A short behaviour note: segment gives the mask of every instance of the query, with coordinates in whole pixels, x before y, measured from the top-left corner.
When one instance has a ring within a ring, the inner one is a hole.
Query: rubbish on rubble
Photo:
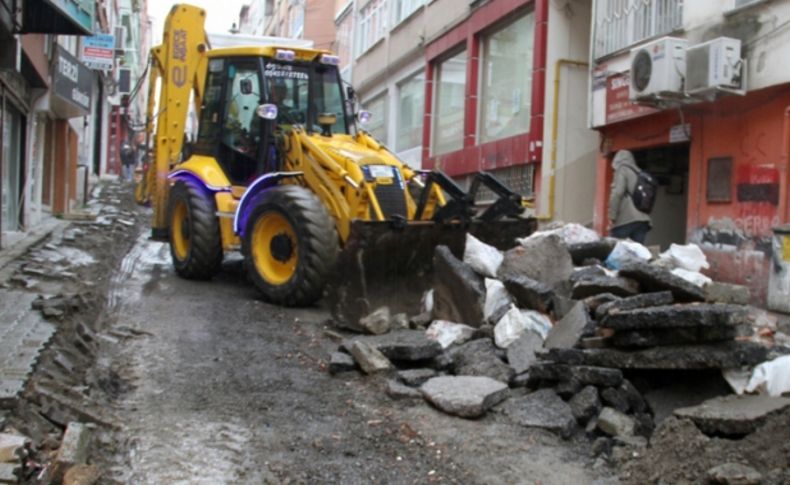
[[[485,300],[485,290],[484,279],[466,264],[456,258],[447,246],[438,246],[435,251],[434,264],[434,291],[433,298],[434,302],[433,315],[435,320],[445,320],[455,322],[464,323],[473,327],[478,327],[484,323],[484,317],[483,312]]]
[[[706,483],[713,485],[760,485],[763,481],[763,476],[753,468],[739,463],[725,463],[709,469],[706,473]]]
[[[450,350],[450,368],[456,375],[485,376],[505,383],[509,382],[515,373],[512,368],[503,362],[498,353],[498,350],[490,339],[477,339]]]
[[[474,376],[442,376],[430,379],[421,386],[420,390],[426,400],[445,413],[466,418],[475,418],[483,415],[493,406],[505,399],[508,394],[508,385],[488,377]]]
[[[401,361],[410,362],[428,360],[437,356],[441,353],[442,349],[439,343],[426,337],[425,331],[417,330],[400,330],[377,336],[359,336],[341,344],[341,349],[349,350],[353,342],[362,341],[371,345],[392,361]]]
[[[693,273],[698,273],[703,269],[709,269],[710,266],[705,255],[699,247],[695,244],[681,245],[672,242],[669,249],[660,255],[659,259],[668,263],[671,268],[680,268]]]
[[[550,334],[551,322],[549,318],[542,314],[531,310],[520,310],[513,304],[507,313],[499,320],[494,328],[494,339],[497,346],[501,348],[506,348],[521,337],[526,331],[534,331],[544,339]]]
[[[568,403],[574,416],[578,422],[585,423],[594,417],[598,415],[601,409],[601,402],[596,386],[588,385],[570,399]]]
[[[502,282],[508,294],[512,296],[519,308],[534,310],[543,313],[547,313],[552,310],[556,296],[551,287],[547,285],[532,279],[524,275],[510,274],[504,276]]]
[[[435,320],[426,331],[426,337],[439,343],[443,350],[454,344],[461,344],[471,339],[475,329],[467,325],[441,320]]]
[[[437,373],[434,369],[426,368],[422,368],[420,369],[410,369],[398,371],[397,374],[398,378],[406,385],[412,387],[418,387],[431,378],[436,377]]]
[[[652,257],[650,250],[640,243],[628,240],[619,240],[605,261],[606,266],[611,269],[617,270],[621,269],[624,265],[635,262],[648,262]]]
[[[544,347],[549,348],[572,348],[577,344],[590,322],[590,316],[584,303],[578,302],[560,321],[550,328],[545,340]]]
[[[618,275],[636,280],[639,284],[643,292],[671,291],[676,302],[684,303],[701,302],[705,300],[705,292],[699,287],[690,283],[685,280],[674,275],[666,269],[645,263],[632,263],[625,264],[620,270]]]
[[[774,397],[759,395],[730,395],[711,399],[697,406],[676,409],[674,413],[676,417],[691,419],[699,429],[709,435],[743,436],[752,432],[761,426],[770,415],[780,412],[790,407],[790,398]]]
[[[391,398],[397,400],[415,400],[422,401],[423,397],[420,391],[412,387],[403,384],[395,380],[391,379],[387,383],[386,394]]]
[[[495,323],[506,313],[512,302],[512,298],[502,282],[496,279],[486,278],[485,283],[486,291],[484,308],[483,313],[485,322],[490,323]]]
[[[357,369],[356,363],[353,357],[348,354],[341,352],[333,352],[330,357],[330,362],[328,368],[330,374],[334,375],[345,372],[353,371]]]
[[[687,270],[683,268],[676,268],[671,270],[672,274],[681,278],[699,287],[703,287],[712,282],[712,279],[700,273]]]
[[[505,402],[502,407],[503,413],[521,426],[542,428],[556,433],[566,439],[570,437],[576,428],[576,420],[569,404],[564,401],[551,389],[542,389],[526,395],[512,398]]]
[[[523,275],[548,285],[554,285],[566,281],[574,271],[572,259],[565,245],[557,235],[550,234],[539,237],[531,237],[521,241],[521,245],[515,247],[504,253],[504,259],[498,271],[498,278],[503,279],[509,275]]]
[[[611,436],[633,436],[635,431],[636,424],[633,418],[619,411],[610,407],[604,407],[598,416],[597,423],[598,429]]]
[[[503,254],[496,248],[482,242],[469,233],[466,234],[466,243],[462,261],[469,266],[480,275],[489,278],[496,278],[498,269],[503,260]]]
[[[597,233],[593,230],[576,223],[568,223],[554,229],[549,229],[536,232],[526,238],[518,239],[519,244],[523,244],[530,239],[544,237],[550,235],[558,236],[562,240],[564,244],[568,245],[597,242],[600,238]]]
[[[527,371],[537,360],[536,351],[543,347],[543,339],[536,332],[528,330],[523,334],[514,342],[507,347],[507,357],[508,363],[516,374],[521,374]]]
[[[780,396],[786,393],[790,393],[790,355],[786,355],[770,361],[759,364],[753,371],[746,387],[746,392],[756,392],[765,393],[772,397]]]
[[[375,310],[366,316],[359,319],[358,325],[360,330],[375,335],[379,335],[387,333],[391,327],[391,315],[389,307],[384,306]]]
[[[363,341],[355,341],[350,346],[349,351],[363,371],[367,374],[390,370],[394,367],[391,362],[378,350],[370,343]]]

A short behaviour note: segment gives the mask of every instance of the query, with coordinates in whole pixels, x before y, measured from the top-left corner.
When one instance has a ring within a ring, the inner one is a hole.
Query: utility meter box
[[[645,99],[662,94],[679,94],[683,92],[683,85],[686,74],[686,58],[687,40],[673,37],[664,37],[633,49],[630,53],[630,88],[629,92],[631,100]]]

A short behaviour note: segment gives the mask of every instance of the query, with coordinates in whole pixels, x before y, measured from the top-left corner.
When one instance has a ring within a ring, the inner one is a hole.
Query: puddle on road
[[[119,271],[114,274],[108,292],[108,307],[117,308],[121,302],[128,304],[138,301],[144,293],[151,291],[153,285],[158,290],[162,290],[162,284],[158,281],[172,272],[168,244],[149,240],[148,233],[144,232],[138,238],[134,246],[122,261]]]

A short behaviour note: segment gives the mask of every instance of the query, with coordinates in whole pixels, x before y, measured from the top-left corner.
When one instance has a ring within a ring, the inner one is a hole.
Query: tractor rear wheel
[[[209,279],[219,271],[223,256],[220,234],[214,200],[192,181],[179,181],[170,189],[168,211],[170,252],[177,275],[187,279]]]
[[[245,261],[250,277],[267,300],[277,304],[289,306],[306,306],[312,304],[322,296],[328,275],[336,260],[339,249],[338,237],[333,220],[322,203],[312,192],[299,186],[284,185],[268,189],[259,194],[253,202],[253,208],[247,220],[244,236],[244,247]]]

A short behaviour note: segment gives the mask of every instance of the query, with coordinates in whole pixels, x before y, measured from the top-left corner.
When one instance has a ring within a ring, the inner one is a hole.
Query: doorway
[[[662,251],[668,249],[671,243],[686,244],[688,196],[689,160],[689,144],[675,144],[635,151],[633,153],[638,166],[655,177],[659,184],[655,204],[651,214],[652,228],[647,237],[645,244],[660,246]]]

